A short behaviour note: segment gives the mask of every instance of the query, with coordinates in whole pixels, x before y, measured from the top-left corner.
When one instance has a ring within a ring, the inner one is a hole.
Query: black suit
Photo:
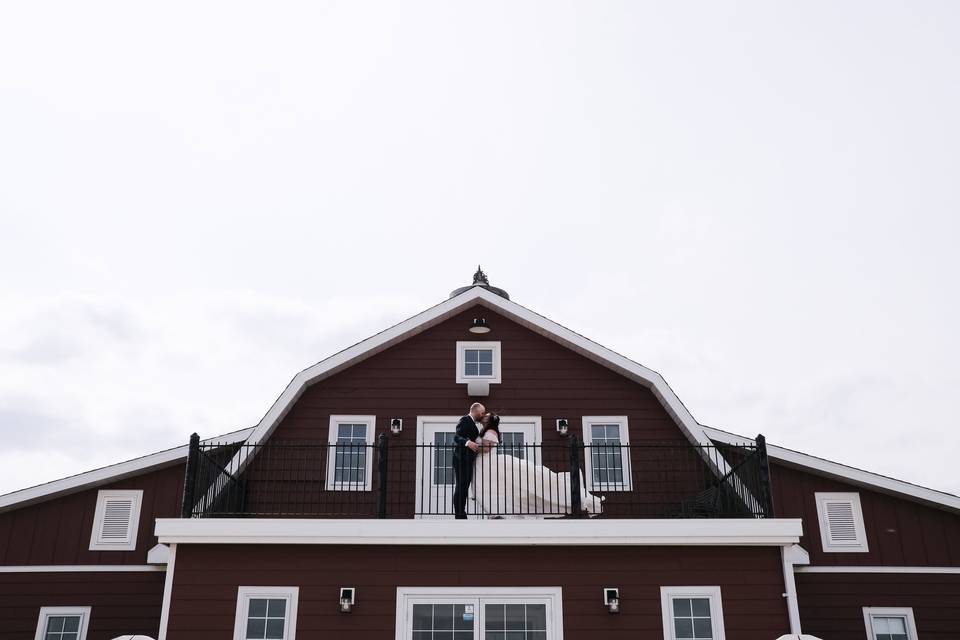
[[[477,454],[465,446],[466,442],[475,440],[479,435],[479,430],[472,416],[468,415],[461,418],[456,427],[454,439],[455,444],[453,456],[453,466],[455,481],[455,488],[453,496],[454,504],[454,512],[457,519],[466,519],[465,509],[467,496],[473,473],[474,462]]]

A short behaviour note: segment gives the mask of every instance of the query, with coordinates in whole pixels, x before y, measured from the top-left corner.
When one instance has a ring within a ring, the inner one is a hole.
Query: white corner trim
[[[920,566],[799,566],[794,568],[795,573],[816,573],[863,574],[960,574],[960,566],[932,566],[928,567]]]
[[[134,490],[102,490],[98,491],[89,547],[89,550],[106,551],[131,551],[136,549],[143,494],[142,488]],[[104,536],[104,530],[107,525],[107,507],[110,502],[129,502],[130,506],[127,515],[124,538],[112,540]]]
[[[664,640],[677,640],[674,631],[674,619],[672,607],[672,599],[678,597],[708,597],[710,602],[710,612],[712,632],[711,637],[715,640],[725,640],[721,590],[720,586],[661,586],[661,609]]]
[[[332,356],[306,369],[295,376],[255,428],[248,441],[253,445],[267,438],[306,387],[423,331],[451,317],[467,306],[479,304],[493,310],[539,334],[649,388],[675,420],[690,441],[697,444],[707,443],[709,439],[703,428],[693,417],[660,374],[631,360],[509,300],[476,286]]]
[[[938,491],[885,476],[789,449],[772,445],[767,443],[768,456],[788,466],[811,471],[819,475],[851,484],[927,504],[960,511],[960,496]],[[721,442],[732,444],[754,444],[754,439],[710,427],[702,427],[709,438]]]
[[[20,490],[0,496],[0,512],[27,505],[134,476],[156,469],[169,466],[187,458],[189,446],[185,445],[145,456],[25,489]],[[253,428],[248,428],[203,441],[231,443],[243,441],[253,432]]]
[[[726,519],[544,520],[472,520],[467,522],[452,520],[298,519],[260,519],[228,518],[206,519],[161,518],[156,520],[155,533],[162,543],[240,544],[473,545],[499,545],[522,546],[545,545],[663,545],[780,546],[798,543],[803,528],[801,519]]]
[[[242,640],[246,638],[248,603],[251,598],[267,598],[284,599],[288,602],[285,613],[284,632],[281,640],[295,640],[296,634],[299,587],[293,586],[239,586],[237,599],[234,636],[234,640]]]
[[[799,636],[802,632],[799,604],[795,578],[796,564],[809,564],[809,554],[798,544],[781,547],[781,552],[785,590],[784,595],[787,605],[791,634]]]
[[[476,382],[484,382],[490,384],[497,384],[502,382],[502,350],[500,341],[456,341],[456,383],[460,384]],[[492,350],[492,376],[466,376],[465,371],[465,351],[474,349]]]
[[[860,501],[859,494],[854,492],[815,492],[815,500],[817,509],[822,548],[825,553],[864,553],[869,551],[866,535],[865,524]],[[828,504],[848,506],[856,539],[852,540],[839,542],[831,539],[831,525],[828,508]]]
[[[170,557],[170,547],[163,544],[157,544],[147,552],[147,564],[168,564]]]
[[[91,606],[54,606],[52,607],[41,607],[35,636],[35,640],[42,640],[46,635],[46,627],[48,618],[54,616],[79,616],[80,620],[78,630],[78,640],[86,640],[91,613]]]
[[[867,636],[867,640],[876,640],[876,635],[873,630],[872,619],[873,616],[889,616],[904,617],[908,640],[918,640],[918,636],[912,607],[863,607],[863,613]]]
[[[172,593],[177,547],[176,543],[170,546],[170,557],[167,566],[167,572],[165,578],[163,597],[162,601],[158,640],[166,640],[169,621],[170,608],[172,599]]]
[[[102,565],[0,565],[0,573],[75,573],[96,572],[103,573],[126,572],[139,572],[166,571],[168,567],[161,565],[113,565],[106,564]]]

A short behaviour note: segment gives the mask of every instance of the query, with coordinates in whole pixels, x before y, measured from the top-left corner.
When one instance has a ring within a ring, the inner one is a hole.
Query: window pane
[[[525,630],[525,606],[521,604],[518,605],[510,604],[505,606],[505,630]]]
[[[422,604],[413,604],[413,630],[430,630],[432,627],[432,605]]]
[[[694,618],[693,621],[694,637],[699,640],[704,639],[708,640],[712,638],[712,626],[710,618]]]
[[[711,615],[710,610],[710,602],[708,598],[696,598],[691,600],[692,610],[692,615],[695,616],[708,617]]]
[[[467,362],[469,363],[465,363],[465,376],[479,376],[479,363],[471,363]]]
[[[266,620],[263,618],[251,618],[248,619],[246,638],[252,640],[261,640],[265,638]]]
[[[546,630],[546,605],[540,604],[535,605],[527,605],[527,619],[526,624],[528,630]]]
[[[505,629],[505,605],[489,604],[485,608],[485,625],[486,629],[501,630]]]
[[[484,376],[492,376],[493,372],[492,363],[480,363],[478,369],[479,375]]]
[[[266,625],[266,633],[265,638],[273,640],[278,640],[283,638],[284,628],[284,618],[275,619],[277,618],[272,618],[267,620]]]
[[[473,617],[469,620],[464,620],[464,615],[466,611],[465,605],[454,605],[454,630],[473,630]]]
[[[286,599],[270,599],[268,606],[268,617],[278,617],[282,618],[285,616],[286,608]]]
[[[690,639],[694,637],[693,634],[692,620],[689,618],[675,618],[675,634],[678,639]]]
[[[479,362],[482,363],[489,364],[493,362],[493,351],[488,349],[484,349],[479,351]]]
[[[453,630],[453,605],[439,604],[434,606],[434,613],[433,630]]]

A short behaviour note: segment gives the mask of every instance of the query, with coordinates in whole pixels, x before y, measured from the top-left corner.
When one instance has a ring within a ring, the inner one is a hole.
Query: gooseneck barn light
[[[468,331],[475,334],[485,334],[490,332],[490,328],[488,323],[486,319],[481,317],[482,318],[474,318],[471,326]]]

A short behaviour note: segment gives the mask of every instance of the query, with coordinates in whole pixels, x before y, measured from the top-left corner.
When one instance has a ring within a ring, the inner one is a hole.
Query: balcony
[[[573,435],[563,442],[546,444],[508,443],[477,459],[466,512],[473,518],[511,519],[518,518],[765,518],[773,516],[772,492],[763,436],[754,444],[737,446],[670,442],[583,444]],[[373,444],[272,441],[261,444],[200,443],[198,437],[191,438],[182,511],[183,518],[251,517],[260,518],[381,518],[396,519],[453,517],[454,473],[452,463],[455,445],[451,443],[411,444],[394,442],[384,434]]]

